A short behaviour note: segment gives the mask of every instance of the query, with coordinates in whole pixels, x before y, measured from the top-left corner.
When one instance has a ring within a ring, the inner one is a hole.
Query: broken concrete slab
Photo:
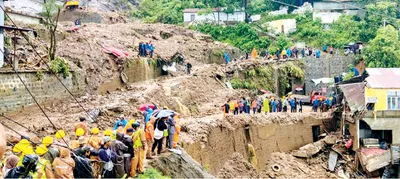
[[[319,141],[309,144],[308,144],[304,146],[299,148],[299,150],[294,151],[293,150],[292,155],[296,157],[306,158],[316,154],[323,148],[325,147],[325,142],[323,140],[319,140]]]
[[[329,135],[322,139],[323,140],[324,140],[326,144],[331,145],[335,144],[337,140],[337,136],[335,135]]]
[[[178,147],[178,149],[182,152],[181,154],[171,153],[166,153],[161,155],[155,159],[150,162],[150,165],[160,171],[164,174],[173,178],[216,178],[210,174],[198,163],[183,150],[182,148]]]
[[[363,164],[368,172],[372,172],[386,166],[390,164],[391,160],[391,155],[390,150],[385,150],[377,148],[362,148],[361,151],[362,166]]]
[[[337,153],[334,151],[330,151],[329,156],[328,164],[328,168],[330,171],[334,171],[336,166],[338,157],[338,153]]]

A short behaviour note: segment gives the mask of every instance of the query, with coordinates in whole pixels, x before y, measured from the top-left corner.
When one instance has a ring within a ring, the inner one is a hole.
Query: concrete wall
[[[359,4],[361,3],[354,1],[356,2],[340,2],[342,3],[331,1],[324,1],[322,2],[314,2],[313,5],[314,10],[333,10],[331,11],[340,10],[358,10],[358,9],[354,7],[357,7],[362,8],[363,6]]]
[[[11,12],[8,12],[8,14],[13,21],[20,22],[26,24],[39,24],[41,23],[41,19],[37,17],[34,17],[20,14]]]
[[[258,166],[254,166],[260,171],[265,170],[267,166],[265,164],[269,158],[270,154],[274,152],[285,152],[297,149],[302,146],[313,142],[312,126],[321,126],[320,131],[323,131],[324,128],[322,119],[316,119],[312,117],[305,117],[303,121],[296,124],[258,124],[250,125],[249,131],[250,135],[246,137],[244,126],[238,127],[234,130],[225,128],[224,126],[216,126],[210,130],[208,136],[201,140],[206,142],[205,146],[198,141],[193,143],[184,145],[183,146],[186,151],[190,155],[203,166],[209,168],[212,174],[216,175],[227,160],[231,159],[232,154],[236,152],[242,154],[247,160],[249,157],[247,146],[249,137],[255,150]]]
[[[279,20],[268,22],[264,25],[266,25],[268,29],[273,30],[271,31],[275,34],[279,34],[283,32],[284,34],[288,34],[296,31],[296,20],[294,19],[281,19],[283,20]]]
[[[315,19],[320,18],[323,24],[330,24],[339,19],[339,17],[343,14],[336,12],[313,12],[313,20],[317,20]]]
[[[196,12],[192,12],[194,13],[185,13],[183,14],[184,18],[184,22],[187,23],[192,21],[190,16],[194,15],[195,19],[193,20],[198,21],[203,21],[207,20],[210,21],[218,21],[218,12],[214,12],[211,14],[204,14],[200,15]],[[245,12],[235,12],[232,14],[227,14],[223,12],[219,12],[219,20],[225,22],[225,21],[234,22],[241,22],[245,21]]]
[[[370,118],[363,118],[364,121],[369,125],[372,130],[392,130],[392,143],[395,144],[400,144],[400,118],[376,118],[378,119]]]
[[[6,71],[2,70],[0,73],[0,112],[8,112],[19,109],[25,106],[35,104],[32,98],[24,87],[22,83],[14,72],[10,71]],[[70,94],[66,90],[56,78],[54,75],[49,72],[42,72],[43,76],[43,80],[39,80],[38,76],[36,71],[20,71],[19,74],[29,89],[39,102],[56,99],[71,98]],[[76,95],[78,95],[84,92],[85,86],[84,78],[82,72],[71,72],[70,76],[66,78],[60,77],[67,88]]]
[[[315,85],[312,81],[312,79],[316,79],[326,77],[332,77],[332,78],[337,75],[339,75],[345,72],[348,72],[348,65],[352,64],[353,66],[355,61],[354,56],[338,56],[330,57],[330,55],[327,55],[322,57],[318,59],[316,58],[308,57],[304,59],[303,60],[305,64],[305,91],[306,95],[310,94],[312,90],[316,90],[322,87],[330,86],[328,84],[315,86]]]

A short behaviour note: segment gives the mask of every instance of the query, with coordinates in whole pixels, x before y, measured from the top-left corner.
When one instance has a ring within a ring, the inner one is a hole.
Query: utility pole
[[[4,29],[0,29],[0,50],[4,52]],[[0,15],[0,26],[4,26],[4,25],[5,15],[4,17],[5,12],[1,10]],[[3,67],[4,63],[4,54],[2,55],[0,55],[0,68]],[[5,9],[4,5],[4,1],[8,1],[6,0],[0,0],[0,7],[1,5],[2,9]]]
[[[386,20],[384,18],[383,22],[385,28],[386,26]]]

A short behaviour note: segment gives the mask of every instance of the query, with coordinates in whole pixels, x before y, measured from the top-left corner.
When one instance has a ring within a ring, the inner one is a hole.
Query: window
[[[195,15],[193,13],[191,16],[191,21],[194,21],[195,19]]]
[[[387,94],[387,110],[400,110],[400,91],[388,91]]]

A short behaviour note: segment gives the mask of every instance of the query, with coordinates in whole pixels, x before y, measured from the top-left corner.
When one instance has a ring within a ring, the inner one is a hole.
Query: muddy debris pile
[[[219,172],[218,175],[219,178],[259,178],[260,174],[257,172],[256,168],[252,165],[245,159],[244,159],[242,155],[238,153],[233,153],[232,155],[232,159],[227,161]]]
[[[270,159],[267,163],[267,169],[261,172],[263,177],[276,178],[336,178],[335,174],[327,172],[325,168],[324,164],[309,164],[306,159],[300,159],[293,156],[289,154],[285,153],[276,152],[271,154]],[[319,159],[324,159],[323,157]],[[320,160],[323,161],[325,160]]]

